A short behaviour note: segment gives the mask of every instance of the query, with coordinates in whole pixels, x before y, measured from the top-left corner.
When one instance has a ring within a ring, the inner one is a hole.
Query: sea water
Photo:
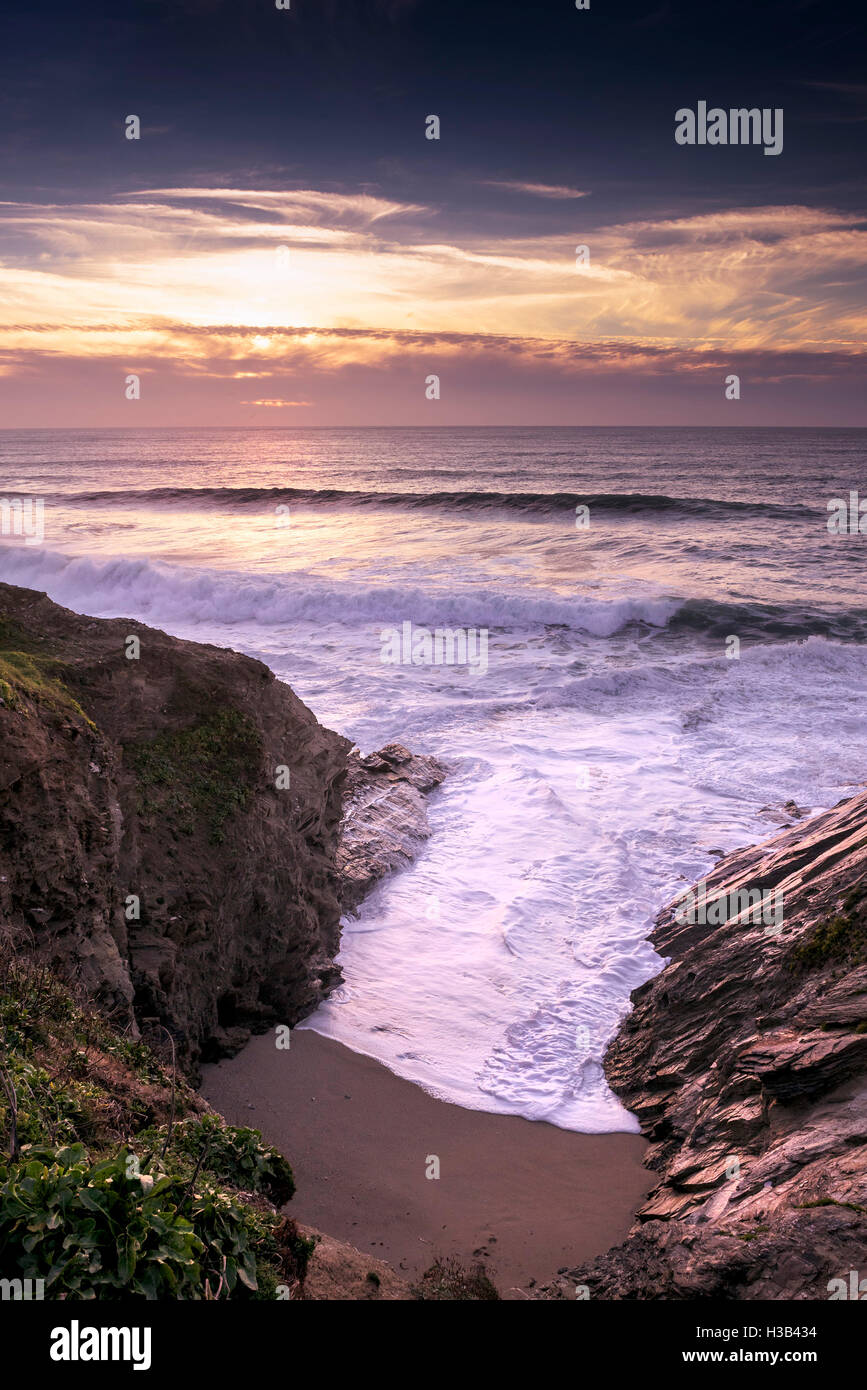
[[[786,819],[785,802],[810,810],[831,805],[863,784],[867,642],[867,536],[830,533],[828,503],[858,487],[867,495],[863,431],[782,429],[451,428],[0,431],[0,497],[44,499],[44,535],[0,535],[0,580],[40,589],[76,612],[137,618],[181,636],[242,650],[268,663],[326,723],[369,751],[395,740],[447,761],[451,774],[429,802],[432,836],[414,865],[382,882],[343,928],[340,960],[346,983],[306,1023],[453,1102],[590,1131],[638,1129],[606,1084],[601,1059],[635,988],[663,966],[646,939],[657,910],[727,851],[770,835]],[[383,632],[406,624],[487,632],[486,668],[383,662]]]

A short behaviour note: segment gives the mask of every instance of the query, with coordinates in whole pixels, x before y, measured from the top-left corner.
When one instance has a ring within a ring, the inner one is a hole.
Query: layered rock
[[[236,1048],[273,1019],[294,1024],[313,1010],[341,977],[333,962],[339,946],[337,839],[350,743],[322,726],[289,688],[259,662],[224,649],[179,640],[130,620],[95,620],[70,613],[36,592],[0,585],[0,926],[11,945],[38,953],[131,1032],[169,1029],[184,1062]]]
[[[684,922],[674,904],[659,916],[651,940],[668,964],[658,976],[632,994],[634,1006],[608,1051],[604,1064],[611,1086],[639,1120],[650,1142],[646,1161],[658,1178],[626,1242],[585,1268],[572,1270],[547,1294],[575,1298],[577,1283],[594,1299],[826,1299],[831,1281],[867,1276],[867,794],[862,794],[758,846],[724,857],[707,878],[707,900],[727,895],[723,925]],[[758,920],[741,890],[782,891],[782,922]]]
[[[352,912],[375,884],[390,872],[408,865],[416,856],[430,833],[425,796],[440,784],[448,773],[446,767],[433,756],[412,754],[400,744],[394,743],[371,755],[361,756],[355,748],[350,755],[345,793],[345,803],[338,853],[341,903],[345,911]]]

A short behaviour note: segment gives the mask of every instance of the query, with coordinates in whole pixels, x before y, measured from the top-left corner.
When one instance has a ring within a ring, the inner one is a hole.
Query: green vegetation
[[[737,1233],[737,1238],[746,1243],[750,1242],[769,1232],[771,1228],[767,1225],[757,1225],[754,1230],[744,1233]]]
[[[426,1270],[421,1279],[412,1289],[413,1298],[420,1300],[453,1301],[483,1301],[498,1300],[500,1295],[488,1276],[481,1262],[469,1267],[455,1257],[439,1258]]]
[[[146,1171],[129,1149],[94,1165],[81,1144],[59,1149],[27,1149],[17,1164],[0,1163],[0,1264],[21,1278],[44,1279],[47,1297],[216,1299],[258,1296],[260,1264],[264,1265],[265,1287],[276,1293],[277,1275],[285,1272],[285,1254],[292,1256],[291,1276],[295,1282],[313,1244],[296,1237],[289,1251],[280,1248],[285,1226],[295,1226],[265,1209],[259,1210],[199,1175],[173,1171],[151,1158]]]
[[[139,787],[138,812],[145,819],[158,818],[164,820],[178,834],[193,835],[197,825],[205,823],[211,843],[223,843],[225,822],[233,812],[246,806],[261,757],[261,739],[250,718],[228,708],[218,711],[203,722],[190,729],[160,735],[151,742],[127,745],[123,754],[135,773]]]
[[[314,1242],[302,1238],[293,1220],[274,1210],[295,1191],[290,1164],[254,1130],[225,1125],[220,1117],[206,1113],[194,1091],[143,1044],[122,1039],[103,1018],[77,1005],[71,994],[48,970],[3,951],[0,959],[0,1277],[44,1279],[47,1298],[270,1298],[299,1291]]]
[[[118,1034],[102,1016],[77,1004],[70,990],[62,984],[48,967],[18,957],[10,950],[0,947],[0,1062],[33,1065],[36,1058],[44,1055],[54,1086],[74,1089],[74,1083],[93,1070],[95,1056],[127,1069],[140,1083],[165,1085],[165,1072],[161,1063],[144,1043],[131,1041]]]
[[[830,1198],[823,1198],[807,1202],[798,1204],[799,1209],[809,1209],[827,1206],[836,1206],[850,1209],[864,1215],[867,1215],[867,1207],[855,1203],[840,1201]]]
[[[22,629],[10,621],[0,619],[0,699],[11,709],[26,713],[28,700],[62,713],[74,713],[93,728],[93,723],[67,689],[62,678],[67,668],[63,662],[40,651]]]
[[[168,1144],[166,1127],[143,1131],[138,1137],[140,1145],[163,1148],[169,1157],[190,1165],[195,1164],[205,1155],[203,1167],[209,1174],[239,1190],[262,1192],[277,1206],[285,1204],[294,1196],[295,1185],[291,1166],[277,1149],[263,1143],[261,1133],[253,1129],[239,1129],[224,1125],[217,1116],[205,1115],[189,1119],[174,1126]]]
[[[199,1300],[300,1298],[315,1240],[303,1237],[292,1218],[275,1210],[291,1197],[296,1187],[289,1162],[254,1129],[230,1126],[210,1112],[189,1084],[144,1043],[125,1038],[94,1010],[81,1005],[48,968],[16,956],[0,942],[0,1278],[45,1280],[45,1297],[113,1300],[173,1298]],[[450,1258],[436,1260],[410,1292],[419,1300],[490,1301],[500,1296],[480,1263],[470,1267]],[[370,1270],[366,1283],[377,1287],[380,1275]]]
[[[867,888],[860,886],[852,890],[845,899],[842,912],[827,920],[819,923],[788,952],[787,966],[790,971],[803,971],[819,969],[829,964],[854,965],[867,961]]]

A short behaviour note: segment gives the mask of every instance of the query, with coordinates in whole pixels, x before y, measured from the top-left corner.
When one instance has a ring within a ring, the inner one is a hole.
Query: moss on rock
[[[193,835],[198,824],[204,824],[211,843],[223,843],[225,822],[236,810],[245,808],[261,762],[261,740],[251,720],[231,708],[223,708],[190,729],[162,734],[150,742],[127,745],[123,753],[137,780],[139,814],[146,820],[161,818],[180,834]]]

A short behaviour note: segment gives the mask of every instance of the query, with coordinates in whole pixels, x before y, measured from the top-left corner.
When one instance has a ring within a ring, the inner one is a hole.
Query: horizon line
[[[354,424],[332,425],[297,424],[237,424],[98,425],[42,425],[0,426],[0,433],[90,431],[238,430],[274,430],[297,431],[323,430],[519,430],[523,429],[546,430],[587,429],[645,430],[662,429],[775,430],[842,430],[867,431],[867,424],[801,424],[793,425],[772,423],[738,424],[696,424],[690,423],[668,424],[634,424],[599,423],[539,424],[528,422],[524,424],[459,424],[445,425],[395,424]]]

